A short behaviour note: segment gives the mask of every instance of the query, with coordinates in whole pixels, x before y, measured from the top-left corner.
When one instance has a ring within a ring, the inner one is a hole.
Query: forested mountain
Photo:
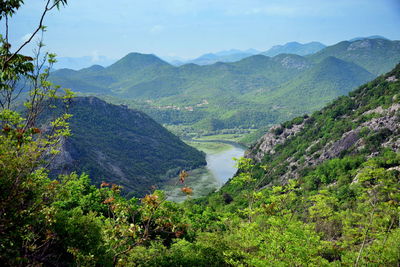
[[[360,87],[346,96],[342,96],[321,110],[315,112],[310,116],[306,115],[273,127],[247,152],[247,157],[269,166],[268,174],[259,185],[261,187],[271,182],[281,184],[289,179],[303,177],[321,164],[325,164],[330,160],[336,158],[359,157],[365,160],[375,156],[383,151],[389,151],[400,152],[400,101],[399,97],[400,89],[400,63],[394,70]],[[313,181],[317,187],[325,181]],[[336,181],[330,180],[324,183],[332,183]]]
[[[150,191],[152,186],[161,185],[169,181],[172,177],[176,177],[181,170],[188,170],[205,165],[205,154],[183,143],[180,139],[169,132],[145,114],[139,111],[131,110],[126,107],[109,104],[95,97],[80,97],[73,100],[70,111],[73,116],[70,120],[70,125],[73,135],[65,140],[60,154],[56,157],[51,167],[53,175],[75,171],[79,173],[86,172],[91,176],[93,184],[100,185],[103,181],[123,186],[123,191],[132,195],[141,196]]]
[[[373,36],[361,37],[356,37],[349,40],[347,41],[352,42],[365,39],[383,39],[388,40],[388,39],[380,35],[371,35]]]
[[[294,54],[298,55],[303,56],[315,53],[321,50],[327,46],[323,44],[318,42],[312,42],[303,44],[296,42],[290,42],[283,45],[277,45],[262,53],[261,54],[272,57],[281,54]]]
[[[123,103],[141,110],[149,114],[160,123],[190,125],[196,128],[215,130],[223,129],[259,127],[283,121],[306,112],[314,111],[336,97],[345,94],[359,85],[372,79],[377,75],[387,71],[400,61],[400,42],[381,39],[365,39],[352,42],[342,42],[333,46],[329,46],[314,54],[306,57],[290,54],[282,54],[272,57],[254,55],[232,63],[219,63],[203,66],[189,64],[178,67],[173,66],[152,55],[132,53],[107,68],[96,66],[78,71],[66,70],[55,71],[52,75],[52,79],[55,83],[85,94],[94,94],[116,103]]]
[[[364,69],[355,64],[344,61],[334,57],[328,57],[323,60],[309,69],[306,75],[302,75],[281,85],[280,89],[270,95],[266,103],[284,106],[287,111],[297,113],[306,112],[314,108],[318,108],[322,103],[326,103],[339,96],[347,94],[351,89],[355,88],[366,81],[372,80],[374,76]]]
[[[400,64],[394,70],[360,87],[346,96],[341,97],[319,111],[286,122],[272,128],[248,151],[247,158],[239,160],[239,171],[222,189],[205,197],[180,204],[167,201],[165,193],[157,190],[140,199],[127,199],[119,195],[119,187],[103,184],[99,189],[91,185],[88,176],[66,175],[52,182],[42,169],[23,177],[20,193],[11,198],[8,190],[3,190],[1,225],[0,236],[6,246],[0,246],[0,259],[10,265],[25,263],[65,266],[76,264],[95,266],[335,266],[397,266],[400,262],[400,230],[399,226],[400,176]],[[80,108],[89,110],[101,118],[104,113],[88,108],[91,100],[110,112],[109,120],[123,119],[124,108],[109,105],[94,98],[77,100],[85,103]],[[3,167],[21,163],[8,158],[7,146],[1,145]],[[183,173],[180,177],[182,192],[191,195],[192,189],[185,186],[185,180],[191,178]],[[2,128],[3,135],[13,141],[12,129]],[[124,119],[118,127],[121,133],[128,133],[123,129],[128,124]],[[89,113],[79,112],[82,120],[90,121]],[[10,146],[21,147],[15,141]],[[92,121],[102,126],[101,120]],[[86,122],[85,127],[95,127]]]
[[[247,153],[247,159],[240,161],[241,170],[219,192],[197,201],[198,204],[217,209],[216,214],[237,214],[235,225],[224,223],[228,229],[217,233],[200,235],[195,243],[188,246],[200,253],[203,261],[206,255],[200,252],[203,246],[217,247],[223,251],[213,260],[230,261],[250,266],[285,265],[312,265],[321,266],[356,265],[364,266],[373,265],[396,266],[400,261],[400,234],[398,209],[400,198],[400,64],[394,70],[360,87],[346,96],[340,97],[331,104],[309,116],[305,115],[271,128]],[[206,242],[205,236],[214,242]]]
[[[392,41],[384,39],[373,38],[375,39],[364,39],[353,41],[344,41],[332,46],[330,46],[308,57],[315,62],[318,62],[330,56],[333,56],[342,60],[354,63],[364,68],[368,71],[376,75],[382,74],[392,69],[400,60],[400,41]]]

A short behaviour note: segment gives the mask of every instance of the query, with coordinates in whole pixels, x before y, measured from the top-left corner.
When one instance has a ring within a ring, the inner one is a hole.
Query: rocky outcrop
[[[287,158],[286,162],[282,163],[287,165],[287,171],[281,175],[280,180],[283,183],[289,179],[294,178],[298,178],[300,171],[306,167],[311,167],[316,166],[324,161],[338,157],[343,153],[349,150],[356,152],[360,151],[364,148],[366,141],[361,133],[367,129],[371,135],[386,131],[391,134],[380,146],[388,148],[399,153],[400,149],[400,104],[396,103],[387,108],[379,107],[363,113],[363,115],[368,115],[375,114],[379,116],[361,124],[357,128],[344,133],[340,139],[326,144],[312,153],[313,147],[318,145],[321,140],[316,140],[306,149],[306,153],[302,162],[291,157]],[[274,155],[276,146],[287,142],[301,132],[308,120],[307,119],[298,125],[293,125],[290,129],[282,128],[282,126],[275,126],[270,129],[268,133],[264,135],[254,147],[246,152],[246,157],[251,158],[257,162],[261,162],[264,156],[268,154]],[[375,156],[373,151],[370,156]]]
[[[269,131],[254,145],[252,149],[246,151],[245,157],[254,159],[255,161],[260,162],[265,154],[274,154],[276,150],[274,150],[276,146],[285,142],[289,139],[293,137],[304,128],[305,121],[298,125],[294,125],[290,128],[284,128],[279,125],[271,127]]]

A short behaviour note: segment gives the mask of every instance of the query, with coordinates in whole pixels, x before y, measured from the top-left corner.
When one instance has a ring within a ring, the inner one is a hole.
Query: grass
[[[231,145],[223,143],[217,142],[202,142],[190,141],[186,141],[187,144],[194,147],[199,150],[204,152],[207,154],[214,154],[222,152],[231,148]]]
[[[202,136],[198,138],[194,138],[194,140],[202,140],[206,141],[219,140],[230,141],[234,142],[238,142],[244,135],[245,134],[219,134],[215,135],[210,135]]]
[[[217,180],[214,176],[206,167],[202,167],[191,171],[189,171],[189,176],[186,180],[186,186],[187,186],[193,189],[193,195],[188,196],[181,191],[183,185],[179,183],[179,178],[173,179],[171,183],[167,185],[161,189],[165,191],[168,200],[176,202],[182,202],[190,198],[196,198],[204,196],[208,194],[217,190],[221,186]]]

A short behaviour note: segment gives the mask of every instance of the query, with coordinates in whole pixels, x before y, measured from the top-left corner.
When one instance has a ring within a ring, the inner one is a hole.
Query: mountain
[[[378,35],[371,35],[373,36],[363,37],[359,37],[353,38],[347,41],[352,42],[366,39],[381,39],[390,40],[382,36]]]
[[[191,198],[194,189],[185,185],[186,175],[181,176],[181,192],[189,197],[184,204],[167,201],[167,193],[155,189],[139,199],[121,197],[118,187],[105,183],[99,188],[91,185],[89,176],[70,174],[54,181],[49,178],[45,169],[36,170],[30,156],[36,154],[38,143],[31,142],[31,133],[19,128],[13,129],[7,125],[2,129],[1,156],[1,170],[6,179],[0,179],[2,190],[0,234],[2,242],[0,257],[6,266],[32,265],[63,266],[85,265],[90,266],[371,266],[398,266],[400,262],[400,227],[399,223],[400,191],[400,63],[392,71],[373,80],[310,115],[304,115],[271,128],[248,152],[246,157],[238,160],[239,171],[221,189],[200,199]],[[95,98],[79,98],[76,105],[80,107],[75,115],[86,123],[82,130],[97,136],[93,141],[103,143],[103,132],[112,134],[112,138],[105,138],[110,142],[119,144],[118,153],[122,155],[132,142],[124,142],[132,136],[141,145],[143,139],[158,136],[159,125],[149,132],[140,132],[147,121],[142,113],[107,104]],[[353,69],[355,65],[333,57],[323,60],[324,64]],[[101,167],[108,166],[109,160],[100,154]],[[98,157],[98,146],[92,151],[85,156]],[[159,146],[151,146],[152,153],[158,153]],[[156,160],[151,166],[155,169],[161,166]],[[105,126],[119,129],[110,133]],[[223,64],[220,68],[235,71]],[[130,128],[133,122],[142,126]],[[256,57],[252,60],[262,61],[263,57]],[[90,134],[81,141],[91,140]],[[161,156],[169,157],[166,150]],[[93,142],[84,147],[90,149]],[[20,171],[20,166],[27,170]]]
[[[60,69],[65,68],[76,70],[89,67],[94,64],[100,65],[105,67],[110,65],[114,63],[116,60],[103,56],[95,56],[97,57],[90,56],[86,56],[84,57],[57,57],[57,61],[54,65],[55,70],[56,69]]]
[[[339,96],[346,94],[358,86],[368,81],[372,80],[375,76],[359,66],[353,63],[348,62],[332,57],[328,57],[317,64],[312,66],[307,72],[288,82],[281,85],[281,89],[277,90],[271,94],[266,102],[284,107],[289,111],[294,112],[298,114],[305,113],[309,110],[319,108],[321,104],[325,104]]]
[[[197,252],[214,250],[213,262],[233,262],[237,265],[254,266],[286,265],[345,266],[357,265],[362,266],[395,266],[399,261],[400,227],[393,222],[398,222],[400,165],[400,64],[394,70],[360,87],[346,96],[341,97],[319,111],[286,122],[272,128],[248,151],[247,158],[240,161],[241,168],[233,178],[217,192],[191,203],[193,210],[209,211],[216,210],[214,214],[200,213],[216,219],[209,221],[208,226],[201,225],[203,230],[197,233],[197,239],[176,254],[184,258],[187,248],[198,248]],[[203,262],[210,254],[196,254],[196,262]],[[209,230],[219,228],[211,234]],[[283,253],[276,253],[278,248]]]
[[[363,39],[351,42],[349,41],[344,41],[324,49],[312,55],[308,56],[308,58],[315,62],[319,62],[325,58],[331,56],[350,62],[354,63],[364,68],[375,75],[379,75],[389,71],[400,61],[400,41],[392,41],[385,39]]]
[[[94,94],[118,104],[125,104],[143,111],[162,124],[183,126],[195,131],[217,131],[225,129],[244,128],[258,128],[284,121],[307,112],[311,112],[323,107],[326,103],[368,81],[390,68],[400,61],[400,51],[399,42],[379,39],[370,39],[352,42],[343,42],[327,47],[313,55],[305,56],[290,54],[282,54],[272,57],[261,55],[254,55],[235,62],[219,62],[214,64],[201,66],[194,64],[187,64],[176,67],[152,55],[132,53],[106,68],[94,67],[78,71],[64,69],[51,73],[51,79],[54,83],[84,94]]]
[[[399,98],[400,88],[400,63],[390,72],[360,87],[346,96],[342,96],[321,110],[315,112],[310,116],[306,115],[273,127],[261,138],[252,147],[247,153],[247,157],[263,164],[268,164],[270,168],[268,178],[259,185],[263,186],[271,182],[283,183],[290,178],[299,178],[303,177],[320,165],[335,158],[355,157],[361,157],[365,160],[387,150],[391,150],[400,153],[400,130],[399,126],[400,114],[400,102]]]
[[[69,112],[74,116],[70,120],[72,136],[65,140],[62,147],[62,152],[56,159],[52,167],[53,175],[61,173],[68,173],[72,171],[85,172],[91,175],[93,184],[99,185],[103,181],[122,185],[126,194],[139,196],[143,195],[154,185],[162,185],[178,174],[180,170],[189,170],[206,164],[204,154],[187,145],[145,114],[139,111],[129,109],[126,107],[109,104],[95,97],[79,97],[74,100]]]
[[[235,49],[230,49],[232,50],[227,50],[214,53],[211,53],[205,54],[195,59],[184,62],[185,64],[189,64],[192,63],[198,65],[210,65],[219,62],[235,62],[250,56],[255,55],[260,53],[260,51],[254,49],[250,49],[243,51]]]
[[[315,53],[326,47],[327,46],[323,44],[318,42],[312,42],[303,44],[296,42],[290,42],[283,45],[277,45],[262,53],[261,54],[272,57],[281,54],[294,54],[303,56]]]

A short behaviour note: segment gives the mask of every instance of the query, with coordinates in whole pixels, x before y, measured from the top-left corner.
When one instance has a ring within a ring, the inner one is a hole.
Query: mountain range
[[[400,61],[400,41],[392,41],[384,39],[365,39],[352,42],[346,41],[325,48],[316,53],[306,56],[290,54],[282,54],[272,57],[257,55],[248,57],[236,62],[215,64],[202,66],[191,64],[175,67],[153,55],[131,53],[110,66],[105,68],[97,65],[77,71],[64,69],[53,72],[51,78],[55,83],[86,95],[95,94],[116,103],[123,103],[146,112],[159,123],[189,125],[194,128],[211,130],[258,127],[274,124],[304,113],[316,110],[335,98],[348,92],[360,85],[389,70]]]
[[[168,202],[166,192],[155,190],[146,194],[146,185],[141,199],[121,196],[118,186],[102,183],[100,188],[90,184],[90,176],[71,173],[51,181],[45,168],[35,169],[37,163],[30,160],[37,152],[38,143],[31,142],[32,135],[19,128],[3,125],[1,148],[1,178],[0,257],[5,266],[33,265],[56,266],[321,266],[398,266],[400,262],[400,227],[399,223],[400,191],[400,63],[393,70],[361,86],[309,115],[303,115],[270,128],[247,152],[246,157],[238,160],[238,172],[221,189],[201,198],[194,199],[189,196],[197,189],[185,185],[186,175],[181,176],[181,192],[188,195],[188,200],[183,203]],[[111,105],[93,97],[77,99],[71,110],[75,118],[71,123],[75,140],[84,145],[75,150],[68,150],[71,155],[76,153],[81,159],[92,158],[103,166],[118,170],[133,163],[141,174],[148,169],[131,158],[141,157],[142,163],[149,159],[152,169],[163,167],[162,162],[148,157],[178,158],[181,151],[174,150],[176,138],[144,114],[121,106]],[[334,68],[326,69],[341,77],[343,69],[348,69],[353,76],[361,67],[354,63],[330,56],[321,61],[321,72],[313,70],[316,78],[327,74],[323,70],[333,64]],[[159,143],[174,141],[173,148]],[[97,184],[99,176],[91,172],[92,177]],[[149,146],[150,154],[139,154]],[[263,61],[264,57],[258,56],[250,60]],[[333,77],[320,77],[329,82]],[[317,64],[313,64],[306,69],[312,70]],[[274,78],[283,79],[279,72]],[[266,68],[261,64],[259,72]],[[163,147],[168,149],[158,154]],[[7,112],[18,118],[13,112]]]
[[[192,63],[198,65],[210,65],[219,62],[235,62],[250,56],[256,55],[260,54],[272,57],[281,54],[294,54],[303,56],[317,52],[322,49],[326,47],[324,44],[317,42],[312,42],[303,44],[296,42],[290,42],[283,45],[277,45],[264,52],[254,49],[241,50],[235,49],[227,50],[214,53],[208,53],[201,56],[197,58],[189,60],[168,60],[166,61],[175,66],[179,66]]]
[[[320,50],[327,46],[318,42],[312,42],[303,44],[296,42],[289,42],[283,45],[276,45],[264,52],[254,49],[241,50],[237,49],[233,49],[221,51],[214,53],[208,53],[200,56],[194,59],[185,59],[175,56],[164,56],[160,58],[174,66],[179,66],[191,63],[199,65],[209,65],[218,62],[234,62],[253,55],[261,54],[269,56],[273,56],[284,53],[302,55],[306,55],[318,52]],[[90,67],[94,64],[106,67],[116,62],[117,60],[102,56],[86,56],[82,57],[58,57],[57,61],[54,65],[55,69],[69,68],[70,69],[77,70]],[[348,40],[351,42],[366,39],[385,39],[387,38],[377,35],[366,37],[358,37]]]
[[[283,45],[277,45],[262,53],[260,54],[272,57],[281,54],[294,54],[298,55],[303,56],[315,53],[321,50],[327,46],[319,42],[312,42],[303,44],[296,42],[290,42]]]

